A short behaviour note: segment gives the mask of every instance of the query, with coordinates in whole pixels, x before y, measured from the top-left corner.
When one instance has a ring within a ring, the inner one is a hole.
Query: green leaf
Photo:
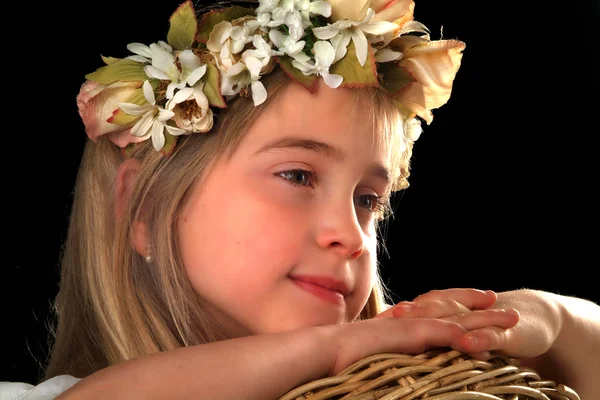
[[[165,138],[165,143],[162,149],[160,150],[163,155],[168,157],[172,152],[177,142],[177,136],[171,135],[165,128],[164,132]]]
[[[104,63],[108,65],[111,64],[112,64],[120,60],[119,58],[109,57],[101,56]]]
[[[144,71],[144,65],[135,61],[127,59],[120,59],[120,60],[112,62],[110,64],[100,68],[93,72],[86,75],[86,79],[107,85],[117,81],[143,81],[149,78]]]
[[[370,46],[368,48],[367,60],[366,61],[364,67],[361,67],[357,57],[354,43],[351,40],[348,46],[346,55],[330,67],[329,73],[334,74],[341,75],[344,79],[340,87],[348,87],[352,88],[356,87],[375,86],[379,86],[376,64],[374,54]]]
[[[382,63],[378,64],[378,68],[379,78],[383,87],[391,94],[395,94],[409,84],[416,81],[412,75],[406,70],[394,62],[389,62],[387,63]]]
[[[205,84],[203,90],[204,94],[206,95],[211,106],[222,108],[227,108],[226,102],[221,93],[220,88],[220,73],[217,66],[211,62],[206,63],[207,69],[205,74],[202,78]]]
[[[170,18],[170,28],[167,37],[168,42],[175,50],[183,50],[191,48],[198,29],[198,23],[192,2],[188,0],[186,2],[180,5]]]
[[[289,78],[303,85],[313,94],[316,89],[319,78],[315,75],[306,75],[299,70],[293,66],[291,58],[288,56],[281,56],[276,58],[281,68]]]
[[[255,16],[255,10],[253,9],[237,6],[233,6],[227,8],[211,11],[203,15],[199,23],[198,31],[196,37],[197,42],[207,43],[209,36],[215,25],[225,20],[229,21],[250,15]]]

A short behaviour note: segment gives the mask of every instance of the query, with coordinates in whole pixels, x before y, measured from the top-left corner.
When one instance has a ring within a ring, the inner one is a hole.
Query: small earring
[[[153,261],[151,253],[151,248],[149,244],[146,248],[146,256],[144,258],[146,263],[150,264]]]

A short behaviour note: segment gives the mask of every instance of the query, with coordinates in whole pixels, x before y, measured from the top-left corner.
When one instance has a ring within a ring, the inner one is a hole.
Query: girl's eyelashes
[[[383,219],[387,217],[391,212],[391,208],[388,197],[383,197],[372,194],[368,194],[355,197],[355,204],[360,207],[365,209],[371,213],[375,214],[377,219]]]
[[[277,173],[276,175],[281,177],[286,180],[291,184],[301,186],[314,187],[316,180],[316,175],[313,171],[302,169],[294,169]]]

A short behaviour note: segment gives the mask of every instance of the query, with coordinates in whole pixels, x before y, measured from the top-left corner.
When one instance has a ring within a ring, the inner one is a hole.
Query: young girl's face
[[[321,82],[316,94],[312,95],[298,84],[290,84],[276,101],[258,117],[230,158],[219,162],[197,182],[179,220],[179,232],[183,260],[192,285],[209,307],[215,311],[220,322],[232,337],[254,334],[285,331],[310,326],[348,322],[356,318],[366,303],[376,276],[376,218],[377,198],[388,194],[390,188],[388,150],[381,147],[373,126],[372,116],[357,104],[349,89],[331,89]]]

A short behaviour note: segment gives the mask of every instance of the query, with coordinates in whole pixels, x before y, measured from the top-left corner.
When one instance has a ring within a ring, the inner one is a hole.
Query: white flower
[[[282,51],[274,50],[271,47],[269,43],[267,43],[261,35],[254,35],[252,41],[254,49],[249,49],[245,51],[242,55],[242,60],[246,60],[249,56],[257,59],[261,61],[262,67],[267,66],[271,60],[271,57],[275,56],[279,56],[284,54]]]
[[[190,50],[182,50],[177,57],[173,53],[168,51],[163,47],[156,44],[151,44],[150,48],[152,59],[152,64],[144,67],[147,75],[152,78],[171,81],[167,87],[166,98],[171,99],[176,89],[182,89],[188,85],[193,86],[204,73],[206,66],[202,64],[201,59]]]
[[[154,148],[159,151],[163,148],[165,143],[164,130],[166,129],[173,135],[179,135],[185,132],[181,129],[167,125],[166,121],[170,120],[174,115],[173,111],[166,110],[156,105],[153,89],[148,80],[143,83],[143,92],[148,104],[141,106],[136,104],[119,102],[118,106],[126,113],[132,115],[142,115],[138,122],[131,128],[131,134],[143,140],[145,140],[151,137]]]
[[[262,68],[262,62],[253,57],[247,57],[246,59],[236,64],[229,68],[223,77],[221,85],[221,91],[224,96],[234,96],[238,94],[241,89],[250,85],[251,87],[253,101],[255,106],[262,104],[267,99],[267,92],[264,86],[260,80],[260,72]]]
[[[327,18],[330,17],[332,9],[330,4],[326,1],[297,0],[294,0],[295,9],[300,11],[301,14],[306,25],[305,27],[311,25],[310,18],[311,15],[321,15]]]
[[[275,46],[282,52],[289,55],[294,55],[302,51],[306,43],[305,41],[294,41],[290,36],[285,34],[279,30],[271,29],[269,33],[269,37]]]
[[[212,111],[210,107],[208,99],[203,91],[204,82],[200,82],[193,87],[187,87],[177,92],[167,104],[167,109],[174,112],[174,120],[179,128],[183,129],[183,134],[187,134],[199,132],[207,132],[212,128],[214,119]]]
[[[314,54],[314,62],[309,56],[304,53],[300,53],[293,56],[294,58],[292,61],[293,65],[306,75],[311,75],[315,74],[322,77],[328,86],[335,89],[342,83],[343,77],[339,75],[329,73],[329,69],[333,62],[335,55],[335,50],[331,43],[324,41],[316,41],[313,48]]]
[[[313,32],[318,39],[325,40],[330,39],[335,48],[335,53],[334,63],[345,56],[347,47],[351,39],[355,45],[357,58],[361,66],[365,65],[368,53],[368,49],[369,43],[365,34],[376,36],[386,35],[400,28],[397,24],[385,21],[371,22],[375,14],[375,10],[369,8],[363,20],[359,22],[347,20],[340,20],[326,26],[322,27],[313,28]]]
[[[131,43],[127,45],[128,50],[129,50],[136,55],[126,57],[126,59],[130,59],[142,63],[150,63],[152,59],[152,55],[150,47],[144,44],[135,42],[137,43]],[[163,41],[159,41],[157,44],[164,49],[169,52],[173,51],[172,47],[167,43]]]
[[[209,36],[207,43],[207,48],[214,56],[218,66],[221,71],[225,72],[237,62],[235,55],[241,52],[248,43],[252,42],[254,36],[254,32],[259,28],[259,22],[256,20],[248,20],[241,26],[234,26],[228,21],[222,21],[215,25]]]

